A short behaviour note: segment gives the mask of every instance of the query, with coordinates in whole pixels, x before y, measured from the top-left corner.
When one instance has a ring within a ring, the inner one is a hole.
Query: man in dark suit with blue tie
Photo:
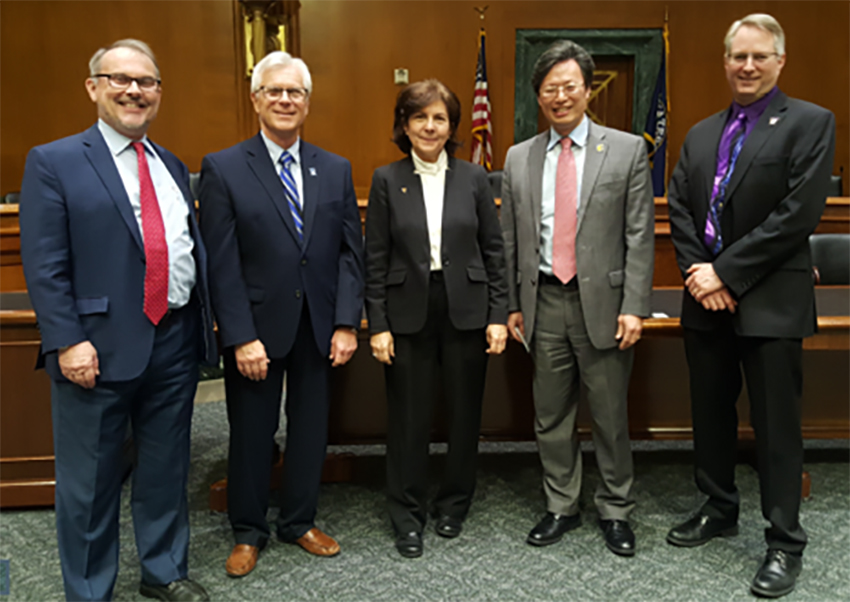
[[[169,600],[209,600],[204,588],[187,578],[189,528],[186,486],[189,463],[189,434],[200,359],[214,361],[216,355],[206,279],[206,256],[194,217],[187,168],[172,154],[145,136],[161,102],[160,72],[149,46],[136,40],[122,40],[94,54],[85,88],[98,108],[99,123],[82,133],[32,149],[27,160],[20,202],[21,248],[26,281],[42,337],[40,361],[51,377],[56,484],[56,524],[67,600],[111,600],[118,568],[119,507],[123,467],[122,449],[129,421],[139,459],[132,475],[132,511],[141,566],[141,593],[147,597]]]
[[[201,227],[210,252],[211,293],[223,349],[230,438],[228,473],[228,513],[236,541],[225,568],[231,577],[248,575],[270,536],[267,514],[274,434],[278,429],[284,374],[286,378],[286,444],[276,536],[283,541],[297,544],[314,555],[329,556],[339,553],[339,544],[316,527],[314,522],[326,445],[331,368],[347,363],[357,348],[356,331],[362,316],[363,280],[362,233],[349,162],[300,139],[299,131],[308,113],[312,85],[309,71],[304,62],[278,50],[257,63],[252,76],[252,101],[259,118],[261,133],[237,145],[204,158],[200,184]]]
[[[823,214],[835,143],[835,120],[832,112],[805,101],[789,98],[775,86],[785,62],[785,40],[782,28],[771,15],[754,14],[733,23],[726,36],[725,72],[734,97],[731,107],[696,124],[688,133],[669,187],[671,234],[686,287],[681,317],[689,367],[697,485],[708,498],[696,515],[669,531],[667,542],[681,547],[699,546],[718,536],[736,535],[740,499],[734,482],[738,427],[736,404],[745,375],[756,445],[763,517],[771,524],[764,532],[768,552],[750,587],[754,594],[776,598],[792,591],[802,566],[802,553],[808,540],[799,520],[803,455],[801,428],[802,367],[802,339],[814,333],[816,322],[811,258],[808,240]]]

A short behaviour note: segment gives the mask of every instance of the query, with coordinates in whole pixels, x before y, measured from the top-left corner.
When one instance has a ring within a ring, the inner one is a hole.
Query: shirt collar
[[[742,111],[746,116],[748,123],[755,123],[765,111],[771,101],[779,91],[778,87],[774,86],[768,93],[758,100],[748,105],[743,107],[734,100],[732,104],[732,118],[737,117]]]
[[[128,148],[135,141],[118,132],[103,120],[99,118],[98,123],[98,128],[104,139],[112,155],[116,156]],[[140,141],[145,148],[147,153],[156,156],[147,137],[144,135]]]
[[[292,157],[297,166],[300,162],[300,137],[297,138],[295,142],[289,148],[285,149],[273,141],[261,130],[261,136],[272,158],[273,163],[277,164],[284,150],[287,150]]]
[[[414,173],[421,175],[437,175],[447,169],[448,165],[448,156],[444,148],[441,151],[436,162],[430,163],[423,160],[416,154],[415,150],[411,149],[411,155],[414,165]]]
[[[586,115],[583,115],[581,121],[572,131],[568,136],[572,139],[573,144],[579,147],[583,148],[586,146],[589,133],[589,121]],[[551,150],[557,144],[559,144],[562,137],[553,127],[550,127],[550,132],[549,141],[547,147],[547,152]]]

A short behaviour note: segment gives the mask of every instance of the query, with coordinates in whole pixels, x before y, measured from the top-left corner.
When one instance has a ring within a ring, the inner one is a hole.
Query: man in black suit
[[[734,96],[731,107],[697,124],[689,131],[668,190],[673,241],[686,286],[681,317],[690,376],[697,485],[709,498],[695,516],[668,532],[667,542],[680,546],[698,546],[717,536],[736,534],[740,498],[734,483],[738,419],[735,405],[742,386],[741,367],[746,378],[757,448],[762,511],[771,526],[765,530],[768,552],[750,587],[755,594],[776,598],[793,590],[807,537],[799,522],[803,450],[801,430],[802,338],[813,334],[816,326],[813,282],[808,237],[816,227],[823,211],[834,152],[835,128],[833,113],[813,104],[787,97],[775,86],[785,62],[784,34],[778,22],[770,15],[754,14],[733,23],[726,37],[725,71]]]
[[[287,379],[287,433],[277,537],[319,556],[333,556],[341,550],[336,541],[317,528],[314,522],[326,445],[331,368],[348,362],[357,347],[356,329],[360,324],[363,294],[362,238],[360,221],[349,161],[301,140],[299,130],[307,117],[312,83],[306,63],[277,50],[258,62],[252,76],[252,100],[259,119],[260,133],[242,143],[204,158],[200,182],[201,231],[210,251],[210,284],[213,307],[224,351],[225,382],[230,436],[228,471],[228,511],[236,543],[225,567],[230,576],[239,577],[251,572],[270,535],[267,514],[274,435],[278,428],[284,374]]]

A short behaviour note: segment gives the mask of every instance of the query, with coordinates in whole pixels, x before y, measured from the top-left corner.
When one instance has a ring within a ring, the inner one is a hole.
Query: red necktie
[[[133,146],[137,154],[142,226],[146,264],[144,287],[144,312],[154,325],[158,324],[167,311],[168,303],[168,273],[169,267],[168,252],[163,221],[142,143],[133,141]]]
[[[577,217],[577,179],[575,158],[571,149],[572,140],[568,137],[561,138],[562,150],[559,156],[556,174],[554,225],[553,238],[552,263],[553,274],[564,284],[568,283],[577,273],[576,267],[575,248]]]

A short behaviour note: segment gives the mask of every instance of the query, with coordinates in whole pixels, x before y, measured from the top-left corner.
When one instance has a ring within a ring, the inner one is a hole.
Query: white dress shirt
[[[542,184],[540,246],[540,271],[552,275],[552,242],[554,227],[555,199],[555,189],[558,161],[562,148],[560,141],[562,136],[556,132],[554,128],[550,128],[550,134],[544,164]],[[569,135],[572,140],[572,150],[575,160],[577,189],[576,210],[578,211],[581,201],[582,179],[586,153],[586,147],[589,130],[589,123],[586,114]]]
[[[289,168],[295,182],[297,191],[299,196],[298,202],[303,211],[304,204],[303,185],[303,178],[300,153],[300,136],[289,148],[285,149],[274,142],[261,130],[261,135],[270,155],[276,173],[279,175],[282,168],[282,164],[280,158],[284,150],[287,150],[294,160],[291,164]]]
[[[414,165],[414,172],[420,176],[422,186],[425,205],[430,246],[430,271],[438,271],[442,270],[441,249],[441,234],[445,187],[445,173],[448,167],[448,156],[444,148],[435,163],[429,163],[418,157],[415,150],[410,150]]]
[[[196,268],[193,254],[194,242],[189,231],[189,205],[170,173],[146,136],[141,139],[146,152],[146,158],[163,221],[169,261],[168,308],[180,308],[188,303],[196,280]],[[98,127],[110,151],[130,202],[143,240],[144,236],[142,225],[137,153],[132,146],[133,140],[119,133],[102,120],[98,120]],[[103,249],[107,254],[110,249]]]

